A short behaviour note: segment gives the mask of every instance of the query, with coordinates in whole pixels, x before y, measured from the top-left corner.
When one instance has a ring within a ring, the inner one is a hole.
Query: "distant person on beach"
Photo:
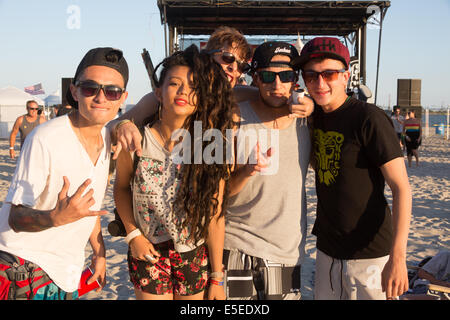
[[[68,105],[62,106],[59,108],[58,107],[57,113],[57,117],[59,117],[69,113],[73,111],[74,110],[70,104],[66,104]]]
[[[420,119],[416,119],[414,111],[408,111],[408,119],[405,120],[403,130],[405,137],[405,141],[407,154],[408,164],[410,168],[412,164],[412,157],[414,156],[416,160],[416,166],[419,167],[419,153],[418,149],[422,142],[422,128]]]
[[[163,66],[158,80],[155,76],[156,89],[155,93],[160,102],[160,109],[156,120],[146,124],[143,129],[143,144],[141,157],[122,151],[118,157],[114,197],[118,212],[128,235],[125,239],[129,246],[128,257],[129,274],[138,300],[201,300],[205,298],[212,300],[225,300],[225,292],[223,288],[223,268],[222,263],[225,219],[222,206],[226,201],[226,192],[231,166],[223,159],[217,163],[195,162],[195,147],[188,151],[185,145],[194,145],[198,133],[202,136],[211,129],[220,130],[223,155],[226,149],[226,129],[233,129],[232,112],[234,102],[231,88],[226,78],[220,74],[220,68],[208,53],[200,53],[194,44],[185,50],[177,52],[165,59],[155,69]],[[181,147],[183,151],[183,163],[175,162],[173,155]],[[172,138],[181,128],[188,131],[181,136],[182,140]],[[201,123],[200,133],[194,127],[195,123]]]
[[[411,193],[402,153],[393,125],[386,113],[376,106],[347,96],[346,88],[350,74],[348,70],[350,58],[349,51],[338,39],[330,37],[317,37],[306,44],[302,50],[300,58],[293,63],[301,68],[304,81],[308,90],[318,107],[313,114],[313,159],[316,176],[317,216],[312,232],[317,238],[317,248],[314,299],[393,299],[409,289],[406,262],[406,249],[411,212]],[[392,191],[392,215],[384,194],[385,180]]]
[[[402,109],[398,106],[394,106],[393,111],[394,112],[392,116],[391,115],[391,119],[393,122],[395,131],[397,134],[398,139],[401,147],[403,148],[403,142],[402,138],[403,134],[403,129],[405,118],[400,114],[401,110]]]
[[[7,270],[0,273],[0,299],[40,299],[49,300],[74,299],[78,297],[78,288],[85,261],[85,249],[88,239],[93,251],[91,267],[93,274],[88,283],[98,280],[102,288],[105,283],[106,263],[105,252],[99,216],[108,213],[100,210],[106,189],[110,156],[110,136],[104,125],[114,117],[127,96],[125,89],[128,79],[128,66],[120,50],[109,48],[96,48],[88,51],[77,68],[74,79],[67,94],[68,99],[74,109],[69,115],[55,118],[36,128],[27,138],[0,215],[0,270]]]
[[[13,160],[15,157],[15,152],[14,148],[17,134],[20,132],[20,137],[21,141],[20,148],[22,149],[25,139],[31,132],[32,130],[40,124],[44,123],[46,120],[44,116],[38,114],[39,107],[36,101],[30,100],[26,102],[27,114],[18,117],[15,122],[10,135],[10,146],[9,150],[10,152],[10,156]]]
[[[213,55],[214,59],[222,68],[233,90],[236,102],[259,99],[259,92],[256,87],[248,86],[236,86],[239,78],[250,70],[248,62],[252,56],[252,50],[243,34],[234,28],[223,26],[216,29],[210,37],[205,48],[209,53]],[[143,97],[133,108],[122,115],[117,119],[109,123],[108,126],[113,134],[113,140],[118,142],[114,157],[114,160],[122,149],[136,151],[140,156],[141,142],[141,137],[137,126],[141,126],[146,120],[157,112],[158,108],[158,100],[155,94],[152,92]],[[309,115],[313,112],[313,103],[309,98],[305,97],[297,101],[298,105],[291,105],[293,116],[301,117],[305,117]],[[122,120],[131,120],[132,118],[133,122]]]
[[[298,52],[294,46],[284,42],[264,42],[256,48],[252,60],[253,82],[259,91],[259,99],[244,101],[238,104],[239,123],[237,150],[239,159],[243,150],[240,146],[240,141],[245,142],[243,138],[257,131],[256,147],[249,142],[246,150],[255,150],[257,162],[251,163],[252,153],[243,154],[243,161],[239,161],[230,181],[230,200],[226,214],[224,264],[227,271],[227,298],[231,300],[299,300],[301,296],[300,288],[301,266],[304,256],[306,236],[306,202],[305,183],[310,157],[310,140],[307,122],[291,116],[290,103],[291,95],[298,78],[298,74],[291,65],[291,61],[298,57]]]

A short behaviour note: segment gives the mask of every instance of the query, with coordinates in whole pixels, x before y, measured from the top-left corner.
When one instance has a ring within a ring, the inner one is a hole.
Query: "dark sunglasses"
[[[81,89],[79,90],[83,96],[88,97],[96,96],[102,89],[107,100],[111,101],[115,101],[120,99],[125,90],[124,88],[121,88],[115,85],[101,85],[91,80],[85,81],[78,81],[74,84]]]
[[[238,60],[237,59],[232,53],[221,50],[212,50],[207,53],[211,54],[215,54],[220,53],[223,55],[221,57],[224,62],[230,64],[236,61],[238,69],[241,73],[247,73],[251,68],[249,64],[247,62]]]
[[[346,72],[346,69],[342,69],[340,70],[326,70],[321,72],[309,71],[304,71],[302,72],[302,76],[305,82],[310,82],[317,81],[319,76],[320,75],[324,81],[333,81],[337,80],[339,74],[342,73]]]
[[[257,72],[258,75],[260,79],[263,83],[271,83],[275,81],[277,74],[279,77],[281,82],[285,83],[290,82],[294,82],[296,79],[296,73],[292,70],[288,70],[286,71],[277,72],[267,71],[261,71]]]
[[[32,108],[28,107],[28,110],[39,110],[39,108]]]

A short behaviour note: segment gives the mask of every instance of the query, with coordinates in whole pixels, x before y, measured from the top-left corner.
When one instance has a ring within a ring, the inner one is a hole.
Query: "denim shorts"
[[[156,263],[140,260],[133,257],[130,250],[128,252],[128,262],[130,279],[135,288],[147,293],[158,295],[173,294],[184,296],[194,295],[205,290],[208,281],[208,252],[204,243],[192,251],[180,253],[175,250],[172,240],[158,244],[154,244],[155,248],[161,255]]]

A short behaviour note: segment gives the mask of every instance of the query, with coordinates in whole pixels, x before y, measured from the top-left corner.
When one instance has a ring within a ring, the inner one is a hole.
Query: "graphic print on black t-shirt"
[[[332,131],[325,132],[320,129],[314,129],[314,147],[313,151],[317,165],[317,173],[320,183],[325,183],[328,187],[335,182],[339,172],[342,147],[344,140],[344,135],[340,133]]]

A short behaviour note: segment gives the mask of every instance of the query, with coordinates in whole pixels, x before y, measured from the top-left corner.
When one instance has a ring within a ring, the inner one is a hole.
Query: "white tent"
[[[58,90],[53,93],[49,95],[44,99],[46,107],[47,106],[51,106],[61,104],[61,96],[59,90]]]
[[[44,105],[44,101],[38,98],[27,93],[23,90],[10,86],[4,88],[0,88],[0,139],[8,138],[15,121],[19,116],[27,113],[26,108],[26,102],[30,100],[35,100],[38,104],[42,106]]]

